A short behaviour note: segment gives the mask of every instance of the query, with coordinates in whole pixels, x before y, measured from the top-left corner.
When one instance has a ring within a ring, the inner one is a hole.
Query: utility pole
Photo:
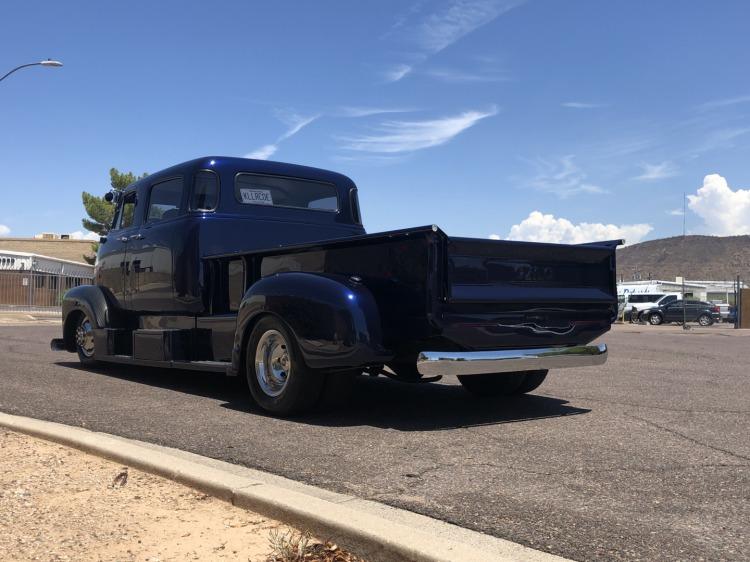
[[[683,238],[685,238],[686,234],[686,195],[684,191],[683,193]]]

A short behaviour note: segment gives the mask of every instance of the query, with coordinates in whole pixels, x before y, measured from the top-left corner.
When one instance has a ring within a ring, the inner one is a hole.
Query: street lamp
[[[59,67],[64,66],[62,62],[55,60],[48,59],[42,61],[33,63],[25,64],[19,66],[11,70],[0,78],[0,82],[11,74],[20,69],[33,66],[55,67]]]

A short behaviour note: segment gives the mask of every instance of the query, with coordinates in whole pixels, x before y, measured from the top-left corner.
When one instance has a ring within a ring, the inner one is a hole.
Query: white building
[[[22,271],[36,273],[43,273],[54,274],[69,277],[75,277],[92,278],[94,267],[86,263],[78,262],[30,253],[20,252],[0,249],[0,271]]]
[[[734,304],[735,283],[723,281],[706,281],[684,280],[685,298],[718,303]],[[651,294],[655,295],[672,294],[682,295],[683,287],[683,278],[677,277],[674,281],[656,280],[630,281],[617,284],[618,297],[626,297],[631,294]],[[747,285],[743,283],[741,288],[747,288]]]

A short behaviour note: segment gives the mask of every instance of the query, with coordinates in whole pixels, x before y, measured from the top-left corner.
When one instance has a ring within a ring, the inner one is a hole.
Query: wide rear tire
[[[510,396],[518,393],[518,391],[525,379],[525,375],[522,371],[517,373],[497,373],[470,375],[460,375],[457,377],[463,387],[469,392],[477,397],[488,398],[502,396]]]
[[[545,380],[548,374],[548,370],[539,370],[535,371],[529,371],[525,372],[524,380],[514,392],[514,394],[523,394],[528,393],[538,388]]]
[[[281,320],[270,316],[262,319],[255,325],[248,339],[245,357],[245,369],[250,392],[256,404],[265,411],[278,416],[288,416],[304,412],[312,408],[321,396],[325,381],[325,375],[310,369],[305,364],[294,336]]]

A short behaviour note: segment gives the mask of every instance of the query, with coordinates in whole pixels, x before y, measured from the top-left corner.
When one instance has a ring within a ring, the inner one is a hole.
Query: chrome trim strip
[[[420,353],[417,359],[417,369],[419,373],[426,376],[449,375],[468,375],[525,371],[543,369],[552,369],[593,366],[605,364],[608,353],[606,344],[599,345],[498,350],[469,352],[453,352],[425,351]]]

